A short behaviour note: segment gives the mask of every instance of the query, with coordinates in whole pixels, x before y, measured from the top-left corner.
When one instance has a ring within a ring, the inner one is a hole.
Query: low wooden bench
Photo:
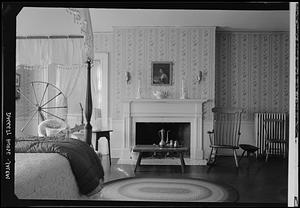
[[[181,170],[183,174],[184,172],[185,164],[183,154],[184,156],[184,152],[188,151],[188,148],[186,147],[160,147],[156,145],[137,145],[133,147],[133,152],[138,152],[139,154],[134,171],[135,173],[138,166],[140,166],[141,160],[143,156],[143,153],[156,153],[163,152],[168,153],[166,152],[173,153],[178,153],[180,158],[181,164]]]

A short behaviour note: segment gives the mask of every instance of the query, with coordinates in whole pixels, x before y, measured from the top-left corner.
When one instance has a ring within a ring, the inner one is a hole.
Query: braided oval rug
[[[167,178],[145,177],[131,177],[116,180],[105,183],[104,187],[101,191],[101,199],[104,200],[136,201],[158,201],[181,202],[234,202],[238,200],[238,192],[231,186],[201,179],[189,178]]]

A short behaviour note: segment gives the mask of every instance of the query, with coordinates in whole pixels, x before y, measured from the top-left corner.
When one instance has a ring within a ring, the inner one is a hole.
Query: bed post
[[[86,96],[86,100],[85,111],[86,121],[87,123],[85,127],[86,133],[85,138],[86,136],[86,143],[89,145],[91,145],[92,133],[92,127],[90,123],[92,112],[92,103],[91,86],[91,61],[89,58],[87,61],[88,66],[87,67],[87,83]]]

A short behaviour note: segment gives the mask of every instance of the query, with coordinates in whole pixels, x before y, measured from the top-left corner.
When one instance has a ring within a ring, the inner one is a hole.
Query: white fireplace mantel
[[[185,159],[187,164],[203,164],[207,161],[204,160],[202,123],[202,105],[205,101],[198,99],[132,99],[130,100],[125,100],[123,103],[124,126],[124,131],[123,150],[121,154],[121,159],[126,160],[135,158],[134,154],[131,150],[135,144],[136,122],[185,122],[190,123],[191,130],[190,135],[190,158]]]

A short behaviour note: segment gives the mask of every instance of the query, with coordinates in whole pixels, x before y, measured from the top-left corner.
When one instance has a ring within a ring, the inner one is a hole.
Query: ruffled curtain
[[[38,66],[42,65],[43,66],[50,64],[51,62],[49,54],[51,49],[50,48],[49,39],[17,39],[16,42],[16,66],[21,65],[34,66],[38,65]]]
[[[83,61],[84,44],[84,40],[79,38],[65,38],[61,39],[17,39],[16,44],[16,62],[17,66],[22,65],[24,70],[28,69],[30,70],[33,66],[36,68],[35,73],[39,74],[39,70],[48,69],[51,75],[37,78],[36,80],[35,75],[30,76],[35,79],[30,81],[44,81],[52,83],[62,91],[66,97],[58,96],[54,101],[56,106],[68,106],[68,100],[72,93],[82,71],[86,72],[86,65]],[[57,109],[55,113],[61,116],[65,119],[67,119],[68,110],[63,109]],[[28,72],[22,71],[26,74]],[[31,70],[30,74],[32,74]]]
[[[84,40],[79,38],[66,38],[62,39],[16,39],[16,65],[23,65],[34,66],[39,65],[43,66],[48,65],[53,63],[67,66],[74,65],[82,64],[87,60],[83,60],[84,54],[83,56],[84,48]]]
[[[88,8],[67,8],[66,11],[74,16],[74,22],[80,25],[81,31],[83,35],[84,39],[76,39],[72,38],[66,39],[17,39],[16,44],[16,64],[19,65],[23,64],[31,66],[38,65],[47,65],[53,63],[64,65],[81,64],[85,63],[88,60],[93,60],[94,54],[93,34],[90,13]]]
[[[57,106],[62,106],[70,104],[69,100],[71,96],[83,96],[82,102],[83,106],[85,104],[86,74],[87,65],[86,64],[87,60],[93,60],[94,54],[93,36],[89,9],[83,8],[78,8],[74,9],[67,9],[68,12],[74,15],[75,23],[79,23],[84,38],[40,39],[32,39],[28,38],[16,40],[16,66],[23,65],[28,68],[35,66],[38,68],[46,68],[53,73],[54,78],[51,82],[59,88],[63,92],[67,99],[62,99],[61,95],[55,101]],[[92,72],[92,88],[93,100],[94,100],[99,98],[94,86],[100,80],[94,80],[98,77],[93,75],[93,69]],[[81,95],[75,95],[74,91],[78,92],[79,85],[84,91],[79,91]],[[43,81],[50,82],[51,78],[49,76],[46,80],[40,80]],[[68,112],[64,112],[63,114],[68,114]],[[42,66],[44,67],[37,67]]]
[[[53,71],[55,70],[56,77],[55,78],[55,85],[64,93],[65,97],[65,98],[61,97],[57,97],[60,99],[56,99],[56,106],[70,106],[68,102],[71,96],[74,96],[74,92],[77,84],[82,82],[80,82],[82,78],[80,78],[84,75],[83,71],[85,71],[86,67],[85,65],[73,65],[71,66],[57,65],[56,64],[52,66],[54,68]],[[63,109],[56,109],[56,113],[59,115],[63,115],[65,119],[66,118],[67,118],[68,111],[66,111]]]
[[[68,8],[67,11],[68,12],[73,15],[74,19],[74,22],[80,25],[81,31],[81,32],[84,36],[84,59],[89,63],[93,63],[94,55],[93,31],[92,28],[91,19],[89,9],[85,8]],[[97,71],[95,70],[91,70],[91,90],[92,95],[94,94],[98,95],[98,92],[94,93],[95,91],[95,78],[98,77],[93,75],[93,71]],[[93,101],[87,105],[93,105],[92,103],[94,103],[94,109],[95,109],[94,97],[98,98],[99,100],[99,96],[92,96]],[[99,82],[100,80],[96,81]],[[92,116],[93,118],[93,113]]]
[[[86,71],[87,65],[81,65],[70,67],[59,65],[53,65],[54,69],[53,69],[56,73],[56,86],[63,91],[67,99],[56,99],[56,106],[69,106],[69,111],[67,112],[63,109],[57,109],[56,114],[68,116],[65,114],[69,112],[72,113],[76,110],[73,109],[79,109],[79,103],[81,103],[85,109],[85,97],[86,91],[87,75]],[[99,63],[94,63],[97,65],[91,72],[91,82],[92,100],[94,111],[91,120],[92,126],[96,118],[100,116],[99,113],[94,112],[96,111],[100,111],[101,103],[100,104],[101,82],[101,69],[95,70]],[[73,101],[76,100],[76,102]]]
[[[84,50],[85,60],[89,60],[87,59],[93,60],[94,56],[94,49],[93,36],[93,32],[92,27],[90,14],[89,9],[85,8],[67,8],[67,12],[68,12],[73,15],[74,18],[74,22],[80,25],[81,31],[81,32],[84,36]]]

